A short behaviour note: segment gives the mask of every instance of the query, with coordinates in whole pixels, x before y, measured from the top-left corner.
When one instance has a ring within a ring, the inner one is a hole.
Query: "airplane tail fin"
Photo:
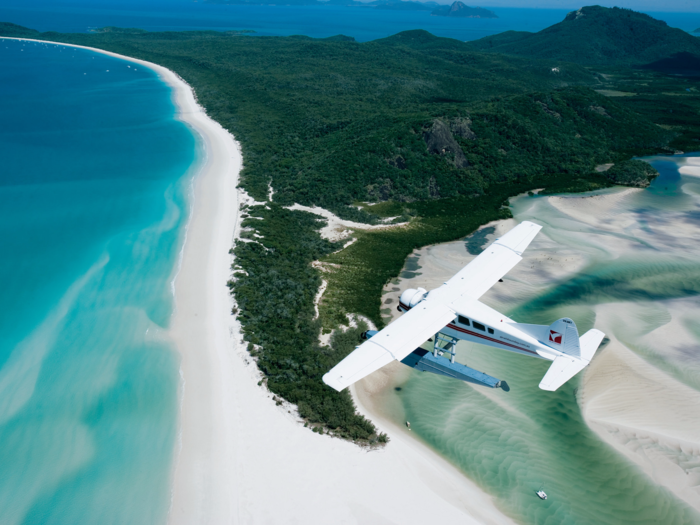
[[[554,361],[540,383],[539,387],[544,390],[551,391],[555,391],[587,366],[590,362],[603,339],[605,334],[599,330],[593,329],[587,332],[580,339],[576,336],[576,347],[579,351],[579,357],[570,354],[558,356]],[[562,352],[567,352],[563,348]]]
[[[579,341],[579,337],[577,328],[574,322],[568,318],[562,318],[549,325],[547,336],[545,343],[551,347],[572,357],[581,358],[581,351]]]

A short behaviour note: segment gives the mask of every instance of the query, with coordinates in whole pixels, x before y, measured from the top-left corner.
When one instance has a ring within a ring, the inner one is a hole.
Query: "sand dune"
[[[694,508],[700,510],[700,392],[681,383],[652,365],[630,350],[615,337],[615,324],[624,321],[618,313],[630,305],[610,304],[596,309],[601,328],[609,334],[611,342],[595,359],[585,374],[579,397],[585,419],[594,431],[605,440],[637,464],[656,482],[667,487]]]

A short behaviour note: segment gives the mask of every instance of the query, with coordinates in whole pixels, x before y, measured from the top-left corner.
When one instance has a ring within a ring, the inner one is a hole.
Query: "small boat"
[[[547,498],[547,494],[542,490],[538,490],[536,493],[539,498],[543,500],[546,500]]]
[[[409,430],[411,430],[411,425],[409,421],[406,421],[406,425]]]

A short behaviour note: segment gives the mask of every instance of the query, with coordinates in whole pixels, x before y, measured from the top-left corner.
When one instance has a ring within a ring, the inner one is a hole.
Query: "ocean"
[[[164,521],[169,505],[169,482],[177,431],[178,356],[164,335],[173,307],[173,283],[187,218],[187,195],[198,158],[198,143],[190,130],[176,119],[170,89],[148,68],[89,51],[35,43],[0,40],[0,157],[0,237],[2,243],[0,303],[0,521],[4,524],[35,523],[156,523]]]
[[[431,16],[429,11],[397,11],[360,7],[329,6],[241,5],[223,5],[204,1],[178,0],[150,0],[143,2],[132,0],[76,0],[57,2],[50,0],[4,0],[0,6],[0,21],[11,22],[41,31],[84,32],[105,26],[134,27],[152,31],[213,30],[253,30],[260,36],[277,36],[304,35],[320,38],[343,34],[362,42],[386,37],[405,30],[424,29],[438,36],[467,40],[473,40],[510,30],[536,32],[561,21],[571,9],[491,8],[500,17],[496,19],[459,19]],[[689,13],[671,12],[648,12],[654,17],[689,32],[700,27],[700,12]]]

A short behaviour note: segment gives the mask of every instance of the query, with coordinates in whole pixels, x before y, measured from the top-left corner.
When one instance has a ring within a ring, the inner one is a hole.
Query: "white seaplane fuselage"
[[[541,229],[539,225],[525,221],[496,240],[466,266],[441,286],[429,292],[422,288],[405,290],[401,295],[399,308],[404,314],[382,330],[368,335],[365,342],[323,376],[324,383],[339,391],[395,360],[403,362],[412,355],[413,366],[418,366],[424,354],[417,357],[418,347],[430,338],[434,338],[433,356],[437,356],[449,352],[454,365],[456,340],[465,340],[533,357],[553,361],[539,385],[542,390],[555,391],[588,365],[604,337],[601,331],[592,329],[580,337],[574,321],[568,318],[557,319],[550,326],[518,323],[477,300],[493,286],[499,286],[503,276],[521,260],[523,252]],[[443,365],[438,362],[420,364],[423,371]],[[492,377],[491,386],[498,384],[498,380]]]
[[[542,342],[532,335],[519,328],[520,324],[478,301],[474,301],[470,308],[464,308],[464,313],[457,315],[453,321],[445,326],[440,332],[446,336],[497,348],[529,356],[551,361],[563,353]],[[427,294],[423,289],[408,289],[402,295],[397,309],[402,312],[408,311],[420,301],[411,300],[411,296]],[[535,325],[524,325],[534,333]]]

